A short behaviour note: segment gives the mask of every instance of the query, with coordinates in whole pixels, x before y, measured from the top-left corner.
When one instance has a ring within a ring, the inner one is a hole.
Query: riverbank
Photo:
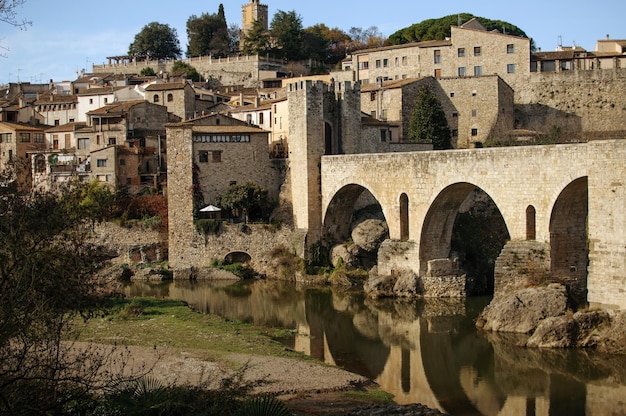
[[[254,393],[270,393],[276,395],[297,415],[328,415],[375,414],[384,410],[384,414],[393,416],[395,408],[403,414],[436,415],[441,413],[418,405],[400,406],[393,404],[391,396],[378,389],[376,384],[364,377],[319,362],[287,348],[271,338],[285,335],[282,330],[261,328],[239,322],[228,321],[216,316],[196,313],[181,301],[147,299],[124,301],[113,307],[109,315],[88,322],[82,329],[81,341],[97,345],[104,350],[116,348],[126,357],[124,368],[125,373],[149,370],[149,375],[165,385],[190,385],[217,388],[222,381],[240,371],[245,381],[254,384]]]

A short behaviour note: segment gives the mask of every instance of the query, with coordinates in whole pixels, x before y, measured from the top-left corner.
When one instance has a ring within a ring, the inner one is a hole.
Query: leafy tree
[[[187,63],[180,61],[175,61],[172,67],[172,72],[178,72],[185,71],[187,79],[191,79],[195,82],[203,81],[201,75],[197,72],[196,68]]]
[[[223,5],[220,3],[218,14],[212,14],[203,13],[200,17],[193,15],[187,20],[187,34],[189,41],[187,48],[187,56],[204,56],[208,55],[219,56],[227,56],[231,49],[230,34],[225,18]]]
[[[156,74],[153,68],[149,67],[145,67],[140,71],[140,75],[145,77],[150,76],[155,76]]]
[[[274,16],[270,25],[270,31],[276,43],[275,53],[284,59],[291,60],[298,60],[304,57],[303,51],[304,49],[302,19],[295,11],[285,12],[279,10]]]
[[[156,22],[152,22],[143,27],[141,31],[135,36],[134,41],[130,44],[128,53],[129,55],[146,56],[157,59],[175,59],[181,56],[182,52],[176,30],[168,25]]]
[[[420,86],[418,91],[415,103],[409,125],[408,140],[412,142],[427,143],[432,143],[435,150],[451,149],[451,132],[441,104],[432,91],[430,87],[426,86]]]
[[[518,27],[507,22],[478,17],[468,13],[461,13],[434,19],[428,19],[421,22],[399,30],[389,36],[389,42],[394,45],[418,41],[437,40],[443,40],[447,37],[451,37],[451,27],[459,24],[459,20],[462,22],[466,22],[475,17],[488,31],[497,30],[516,36],[527,37],[524,31]]]
[[[239,51],[240,41],[240,35],[241,31],[239,27],[235,24],[231,24],[228,28],[229,36],[229,50],[231,53],[235,53]]]
[[[251,28],[245,36],[243,40],[242,51],[246,54],[260,55],[268,53],[270,50],[270,42],[269,35],[260,21],[254,21]]]
[[[268,192],[254,183],[249,182],[244,184],[232,185],[223,193],[217,197],[216,202],[221,208],[229,210],[233,212],[248,223],[250,213],[254,211],[261,212],[265,211],[269,207]]]
[[[27,0],[2,0],[0,3],[0,21],[19,28],[24,29],[28,26],[32,25],[32,22],[27,20],[18,20],[17,9],[23,5]]]

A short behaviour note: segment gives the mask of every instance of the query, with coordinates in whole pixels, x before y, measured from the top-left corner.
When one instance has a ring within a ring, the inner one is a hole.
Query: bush
[[[220,233],[221,227],[221,221],[214,219],[200,219],[196,221],[196,228],[200,234],[205,236],[210,235],[216,235]]]

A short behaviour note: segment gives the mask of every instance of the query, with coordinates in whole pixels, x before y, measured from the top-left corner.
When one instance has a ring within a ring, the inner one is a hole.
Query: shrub
[[[200,219],[196,221],[196,227],[199,233],[205,235],[215,235],[219,234],[221,227],[221,221],[214,219]]]

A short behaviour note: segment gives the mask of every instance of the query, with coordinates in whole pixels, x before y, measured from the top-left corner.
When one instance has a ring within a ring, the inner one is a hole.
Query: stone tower
[[[289,156],[291,193],[293,206],[294,226],[299,229],[307,230],[306,246],[322,239],[321,184],[320,164],[322,155],[357,153],[361,139],[360,118],[360,86],[349,82],[327,84],[320,81],[298,81],[287,85],[289,122]]]
[[[244,36],[248,34],[252,27],[255,21],[259,21],[262,25],[265,30],[268,30],[268,6],[260,3],[259,0],[250,0],[250,3],[242,6],[242,35]]]

